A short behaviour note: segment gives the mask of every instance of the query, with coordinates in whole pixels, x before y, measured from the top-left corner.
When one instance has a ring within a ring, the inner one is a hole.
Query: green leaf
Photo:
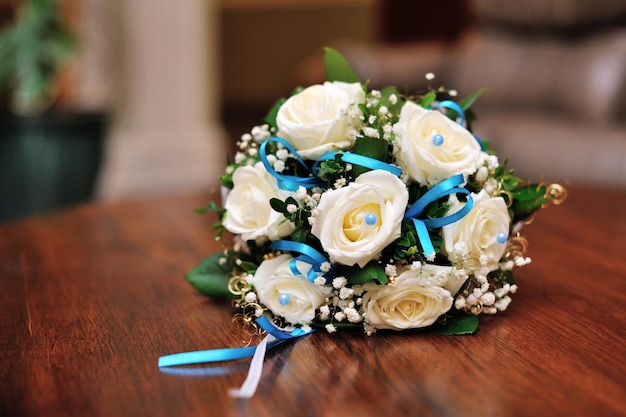
[[[543,205],[550,200],[546,196],[546,186],[539,184],[530,184],[511,191],[511,195],[513,196],[513,201],[511,205],[511,210],[514,214],[513,223],[524,219],[531,215]]]
[[[324,63],[325,65],[326,81],[339,81],[349,83],[360,83],[360,79],[356,74],[353,69],[347,61],[339,52],[332,48],[326,47],[325,49],[325,59]]]
[[[376,279],[380,284],[385,285],[389,282],[383,266],[374,261],[367,263],[362,269],[357,265],[350,267],[344,267],[338,268],[338,275],[342,275],[346,277],[349,283],[353,285],[359,285]]]
[[[432,105],[432,103],[436,100],[437,96],[435,92],[431,91],[429,92],[423,96],[420,104],[422,107],[427,108]]]
[[[354,153],[365,156],[385,162],[388,162],[389,150],[389,145],[387,141],[379,139],[366,137],[361,137],[356,140],[353,150]],[[370,169],[356,164],[353,164],[352,174],[355,178],[365,172],[370,171]]]
[[[193,269],[184,276],[197,290],[206,295],[218,298],[226,298],[232,296],[228,290],[228,283],[230,279],[231,268],[227,262],[221,264],[220,260],[226,256],[223,252],[217,252],[204,259]]]
[[[475,333],[479,324],[479,320],[477,316],[473,315],[464,315],[460,316],[456,316],[450,317],[442,327],[435,328],[432,332],[433,334],[450,335],[467,335]]]
[[[463,110],[467,110],[483,93],[487,91],[487,88],[484,87],[479,90],[460,100],[458,104],[460,105]]]
[[[281,106],[285,103],[286,99],[284,98],[279,98],[273,106],[263,120],[263,121],[271,127],[277,128],[276,120],[277,114]]]
[[[286,214],[284,213],[288,213],[286,208],[287,204],[283,201],[279,199],[275,198],[271,198],[270,201],[270,205],[275,212]]]
[[[467,123],[469,128],[472,122],[476,120],[476,118],[473,112],[469,107],[488,89],[482,88],[475,92],[464,98],[458,102],[459,106],[464,110],[465,114],[465,119]],[[447,117],[455,121],[459,115],[455,110],[449,109],[446,113]]]

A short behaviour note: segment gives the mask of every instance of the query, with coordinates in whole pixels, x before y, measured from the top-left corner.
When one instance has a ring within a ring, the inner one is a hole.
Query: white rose
[[[366,98],[360,83],[326,82],[321,85],[314,85],[289,98],[280,108],[277,114],[276,122],[279,130],[278,135],[289,141],[304,159],[317,159],[328,151],[342,149],[350,146],[352,141],[349,131],[351,127],[351,119],[347,114],[349,106],[353,103],[362,103]]]
[[[252,281],[259,300],[263,305],[267,306],[274,315],[283,317],[288,322],[294,324],[303,324],[310,323],[315,316],[315,312],[325,301],[327,296],[324,286],[317,286],[304,275],[293,275],[289,265],[293,257],[285,254],[262,262],[256,272]],[[307,272],[306,263],[298,262],[299,271]]]
[[[482,155],[480,146],[470,132],[438,111],[425,109],[415,103],[408,101],[403,106],[398,123],[393,127],[396,134],[395,152],[398,163],[411,178],[421,184],[436,184],[454,175],[460,174],[469,175],[474,173],[482,162]]]
[[[367,291],[363,296],[363,305],[366,312],[366,319],[369,324],[378,329],[387,329],[400,330],[427,327],[433,324],[437,318],[448,311],[453,303],[451,292],[437,285],[425,285],[424,280],[436,278],[429,271],[425,270],[418,272],[407,269],[396,278],[395,284],[382,286],[371,283],[365,284],[363,288]]]
[[[468,214],[458,221],[442,227],[444,242],[444,249],[450,262],[471,270],[477,270],[485,266],[491,271],[497,269],[499,261],[506,249],[506,244],[511,221],[505,201],[502,197],[492,197],[483,189],[479,194],[471,194],[475,204]],[[462,203],[452,195],[450,199],[450,213],[455,212],[461,207]],[[465,247],[465,251],[459,251],[458,247]],[[480,263],[482,256],[484,265]]]
[[[324,192],[321,197],[312,229],[312,233],[319,238],[323,248],[329,255],[332,261],[352,266],[356,263],[361,267],[378,256],[385,247],[400,237],[401,224],[408,200],[408,191],[402,181],[392,174],[383,170],[373,170],[360,175],[355,181],[344,187]]]
[[[253,166],[245,166],[237,168],[233,175],[233,189],[227,194],[224,205],[226,215],[223,224],[226,229],[232,233],[241,235],[244,240],[276,240],[292,233],[295,229],[291,222],[285,221],[285,217],[272,209],[269,202],[270,198],[278,198],[284,200],[292,193],[278,189],[276,179],[268,172],[260,162]]]

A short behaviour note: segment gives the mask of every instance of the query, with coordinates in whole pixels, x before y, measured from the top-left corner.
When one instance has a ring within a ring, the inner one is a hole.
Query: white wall
[[[113,67],[118,66],[112,85],[114,109],[106,159],[99,187],[99,197],[105,199],[130,198],[188,193],[207,190],[218,183],[218,177],[222,171],[225,151],[225,136],[218,122],[219,90],[219,32],[216,5],[213,0],[186,0],[182,2],[167,0],[116,1],[117,12],[111,14],[119,23],[119,33],[110,33],[112,39],[118,39],[112,47]],[[91,16],[97,20],[103,16]]]

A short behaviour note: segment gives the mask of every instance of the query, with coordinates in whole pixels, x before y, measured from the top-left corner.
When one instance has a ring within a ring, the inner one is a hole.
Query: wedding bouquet
[[[341,329],[360,329],[369,336],[382,329],[396,330],[422,329],[449,334],[467,334],[476,331],[479,314],[493,314],[506,310],[517,287],[513,279],[513,269],[529,264],[521,228],[534,212],[549,202],[560,202],[565,192],[559,185],[525,184],[490,150],[489,143],[470,133],[474,116],[470,108],[482,90],[458,102],[452,101],[457,92],[439,86],[414,95],[403,94],[395,87],[373,90],[360,81],[343,57],[337,52],[327,48],[325,60],[327,82],[295,91],[291,97],[278,101],[262,124],[241,137],[236,155],[221,178],[223,206],[214,202],[204,209],[218,211],[217,238],[228,232],[235,236],[228,248],[203,260],[186,278],[204,294],[231,298],[238,311],[236,317],[253,333],[266,331],[279,339],[301,336],[319,328],[331,333]]]
[[[457,103],[450,99],[457,94],[442,87],[414,96],[403,95],[394,87],[374,91],[362,84],[342,56],[332,49],[326,49],[327,82],[301,89],[276,104],[263,123],[242,136],[233,162],[228,165],[221,181],[224,188],[222,208],[213,202],[207,209],[219,211],[218,236],[227,231],[236,236],[235,246],[208,258],[186,276],[197,288],[211,296],[232,296],[246,324],[267,313],[278,326],[291,325],[308,329],[321,327],[332,333],[340,328],[362,328],[369,335],[380,329],[402,330],[429,327],[445,328],[454,323],[453,333],[472,333],[477,327],[477,314],[493,314],[506,309],[516,288],[511,271],[531,262],[525,254],[526,240],[520,236],[521,225],[539,208],[562,195],[560,186],[526,185],[489,149],[489,144],[470,133],[473,116],[469,108],[482,90]]]

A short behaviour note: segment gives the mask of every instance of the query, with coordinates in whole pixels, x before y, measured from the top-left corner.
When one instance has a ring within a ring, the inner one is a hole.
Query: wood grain
[[[626,193],[574,188],[566,205],[544,209],[524,232],[529,239],[532,264],[516,272],[519,289],[508,311],[497,317],[482,317],[479,332],[473,336],[437,336],[418,333],[381,333],[369,338],[357,332],[316,333],[270,351],[257,395],[249,400],[235,400],[226,395],[229,388],[239,386],[246,377],[247,361],[210,367],[196,366],[159,371],[157,357],[167,353],[242,345],[240,329],[229,321],[233,312],[227,302],[202,298],[182,277],[201,258],[220,248],[212,237],[213,217],[193,214],[192,209],[210,200],[205,196],[116,204],[98,204],[0,226],[0,416],[333,416],[337,415],[460,416],[626,416],[625,280],[626,268]]]

